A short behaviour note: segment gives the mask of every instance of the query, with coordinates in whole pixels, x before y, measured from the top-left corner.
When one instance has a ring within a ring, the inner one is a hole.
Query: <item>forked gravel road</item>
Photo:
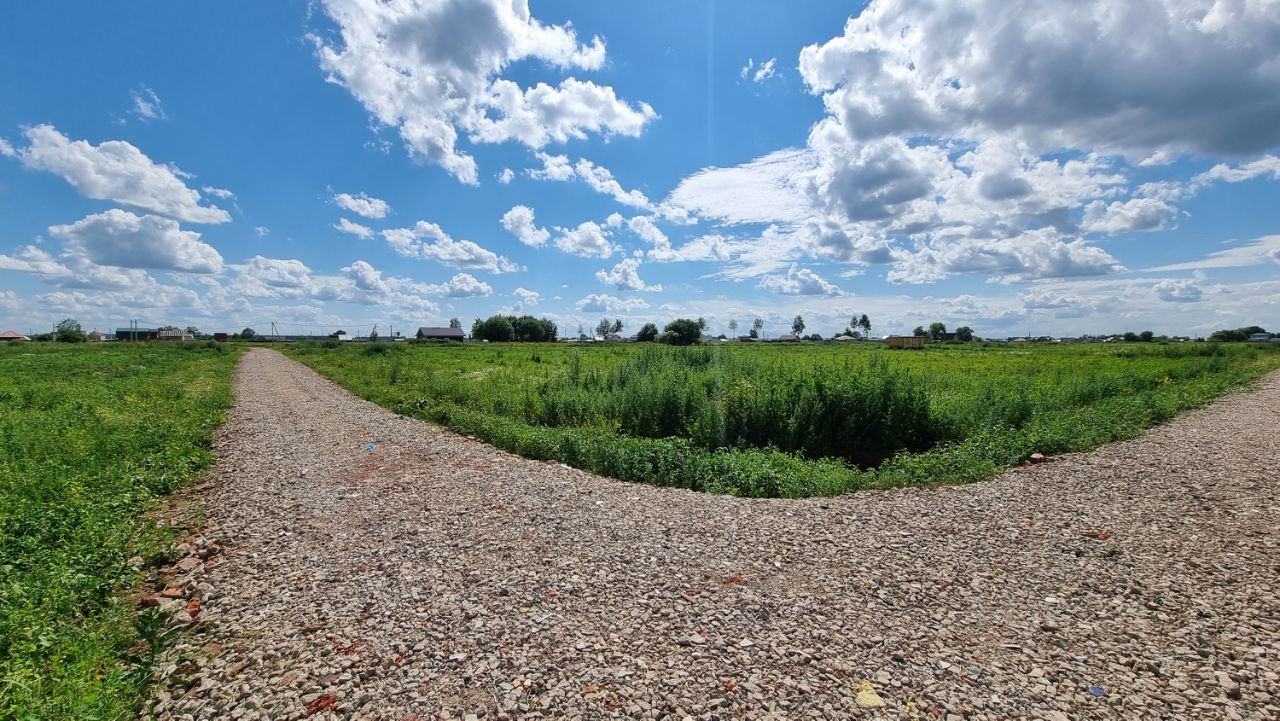
[[[1278,719],[1280,703],[1280,374],[1130,441],[1013,470],[991,481],[966,486],[869,492],[812,500],[749,500],[619,482],[553,464],[526,460],[364,402],[276,352],[255,348],[243,358],[236,381],[237,402],[216,441],[219,459],[204,493],[209,529],[193,542],[169,593],[197,597],[194,626],[170,652],[149,711],[163,719],[673,718]]]

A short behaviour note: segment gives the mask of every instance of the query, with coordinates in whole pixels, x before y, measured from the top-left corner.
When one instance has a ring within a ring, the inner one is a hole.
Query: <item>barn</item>
[[[916,349],[923,348],[925,344],[925,337],[921,336],[894,336],[892,335],[887,338],[888,348]]]
[[[462,342],[465,338],[464,330],[460,328],[444,327],[419,327],[416,334],[416,338],[420,340],[450,340]]]

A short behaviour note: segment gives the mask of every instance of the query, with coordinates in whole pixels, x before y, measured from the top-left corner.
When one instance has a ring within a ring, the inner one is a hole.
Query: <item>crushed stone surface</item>
[[[218,459],[204,493],[209,528],[189,541],[158,602],[178,611],[173,623],[192,626],[167,653],[148,712],[160,719],[715,718],[1126,719],[1280,719],[1280,374],[1128,441],[1017,468],[987,482],[958,487],[914,488],[802,500],[751,500],[620,482],[552,463],[527,460],[360,400],[300,364],[266,348],[245,354],[235,380],[237,401],[215,441]]]

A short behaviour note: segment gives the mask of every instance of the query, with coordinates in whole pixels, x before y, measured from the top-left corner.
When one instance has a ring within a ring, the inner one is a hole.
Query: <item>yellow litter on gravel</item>
[[[863,682],[857,688],[856,697],[856,701],[860,706],[868,708],[881,708],[885,706],[885,702],[878,695],[870,682]]]

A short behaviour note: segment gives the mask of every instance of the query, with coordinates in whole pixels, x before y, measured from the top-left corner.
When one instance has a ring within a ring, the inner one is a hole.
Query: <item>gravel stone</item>
[[[1280,718],[1280,500],[1280,374],[1129,441],[1016,468],[992,480],[961,487],[911,488],[805,500],[744,499],[619,482],[557,464],[527,460],[364,402],[273,350],[248,350],[236,374],[237,402],[214,440],[218,458],[203,495],[209,525],[184,553],[205,559],[174,585],[203,600],[193,626],[166,651],[150,712],[158,719],[865,718],[1049,719]],[[858,705],[859,689],[884,701],[884,709]]]

